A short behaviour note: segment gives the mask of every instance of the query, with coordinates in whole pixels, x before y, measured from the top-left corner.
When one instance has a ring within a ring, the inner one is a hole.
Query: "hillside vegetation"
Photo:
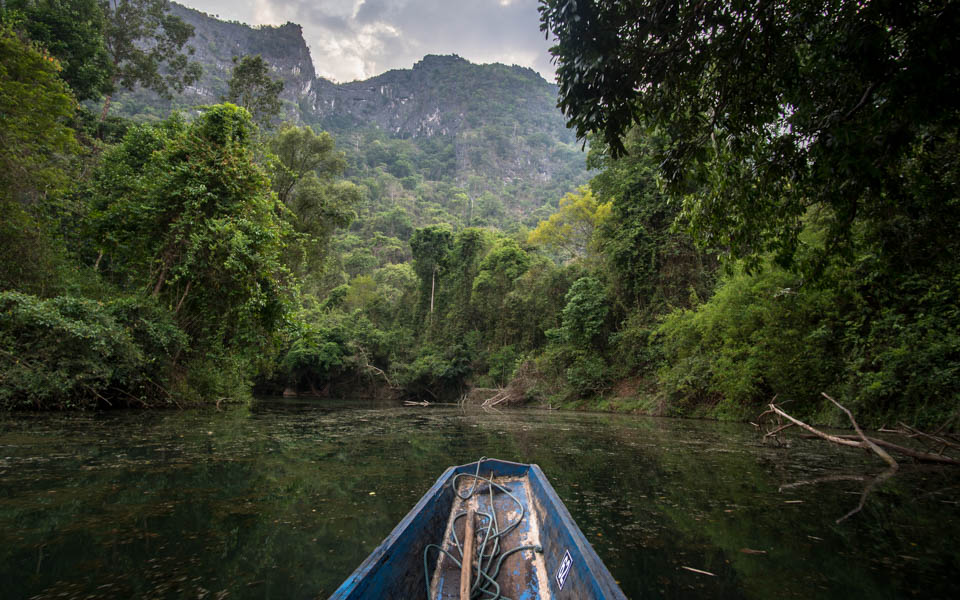
[[[186,41],[146,68],[108,43],[117,15],[92,0],[56,2],[95,15],[81,36],[47,1],[8,1],[2,11],[0,120],[0,405],[7,409],[179,405],[241,398],[252,391],[322,396],[363,394],[453,402],[472,390],[557,407],[627,410],[666,415],[749,419],[773,397],[792,402],[791,413],[821,422],[843,421],[819,394],[829,392],[872,426],[902,420],[914,425],[956,423],[960,386],[960,284],[955,233],[958,217],[957,105],[949,28],[960,20],[951,3],[930,2],[899,10],[838,0],[817,14],[787,0],[744,11],[720,1],[698,9],[648,2],[618,12],[601,3],[542,2],[543,26],[557,39],[559,89],[528,69],[436,56],[365,81],[338,85],[315,77],[298,25],[253,29],[180,7],[139,33],[141,47],[169,29]],[[145,15],[163,15],[164,0],[130,2]],[[644,10],[669,16],[662,31]],[[554,105],[558,98],[580,141]],[[777,31],[777,53],[763,40]],[[925,92],[917,81],[939,82]]]

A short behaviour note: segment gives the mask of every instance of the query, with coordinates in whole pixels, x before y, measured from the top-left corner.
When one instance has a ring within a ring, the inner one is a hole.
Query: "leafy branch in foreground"
[[[879,231],[928,213],[937,214],[922,240],[948,240],[957,222],[956,154],[925,174],[932,196],[904,183],[904,173],[918,160],[954,146],[958,131],[960,63],[951,58],[960,52],[960,6],[947,0],[865,3],[852,0],[807,1],[647,0],[626,3],[612,0],[540,0],[541,30],[554,37],[561,108],[581,138],[597,132],[616,157],[627,152],[622,139],[633,126],[656,127],[663,139],[659,173],[675,198],[684,202],[683,218],[705,246],[753,260],[772,252],[784,266],[795,261],[804,219],[814,215],[828,228],[824,253],[850,255],[860,221]],[[919,237],[888,235],[884,255],[917,258]]]

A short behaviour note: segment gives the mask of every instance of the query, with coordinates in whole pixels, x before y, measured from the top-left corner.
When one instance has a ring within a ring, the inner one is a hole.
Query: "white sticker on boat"
[[[560,591],[562,591],[566,580],[573,566],[573,561],[568,549],[565,553],[556,574],[556,578]]]

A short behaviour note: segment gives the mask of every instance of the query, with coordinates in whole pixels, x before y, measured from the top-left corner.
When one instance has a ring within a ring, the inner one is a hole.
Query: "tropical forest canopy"
[[[530,109],[547,90],[518,67],[472,65],[455,57],[429,57],[412,70],[378,76],[366,113],[342,105],[350,92],[275,74],[268,51],[219,56],[218,24],[160,0],[7,0],[0,25],[0,405],[8,409],[170,405],[242,398],[252,390],[323,395],[364,393],[452,401],[472,388],[503,388],[510,399],[566,406],[741,419],[755,415],[772,396],[793,401],[793,413],[823,422],[842,420],[819,394],[827,391],[868,422],[940,423],[956,415],[960,391],[960,274],[958,260],[958,67],[954,62],[960,13],[952,2],[728,2],[540,0],[542,30],[554,43],[560,110],[587,150],[553,125],[557,117]],[[457,110],[417,116],[404,89]],[[204,105],[180,90],[219,89]]]

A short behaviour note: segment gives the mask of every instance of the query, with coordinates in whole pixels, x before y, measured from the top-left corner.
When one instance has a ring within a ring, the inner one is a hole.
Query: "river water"
[[[402,407],[326,401],[259,400],[248,406],[199,411],[0,415],[0,599],[186,598],[203,599],[325,599],[399,521],[447,466],[487,457],[538,463],[629,598],[960,598],[960,469],[934,469],[905,465],[899,474],[876,485],[857,514],[836,522],[859,504],[862,491],[885,466],[871,456],[812,440],[794,439],[786,446],[765,444],[750,425],[596,414],[519,410],[489,413],[446,407]]]

